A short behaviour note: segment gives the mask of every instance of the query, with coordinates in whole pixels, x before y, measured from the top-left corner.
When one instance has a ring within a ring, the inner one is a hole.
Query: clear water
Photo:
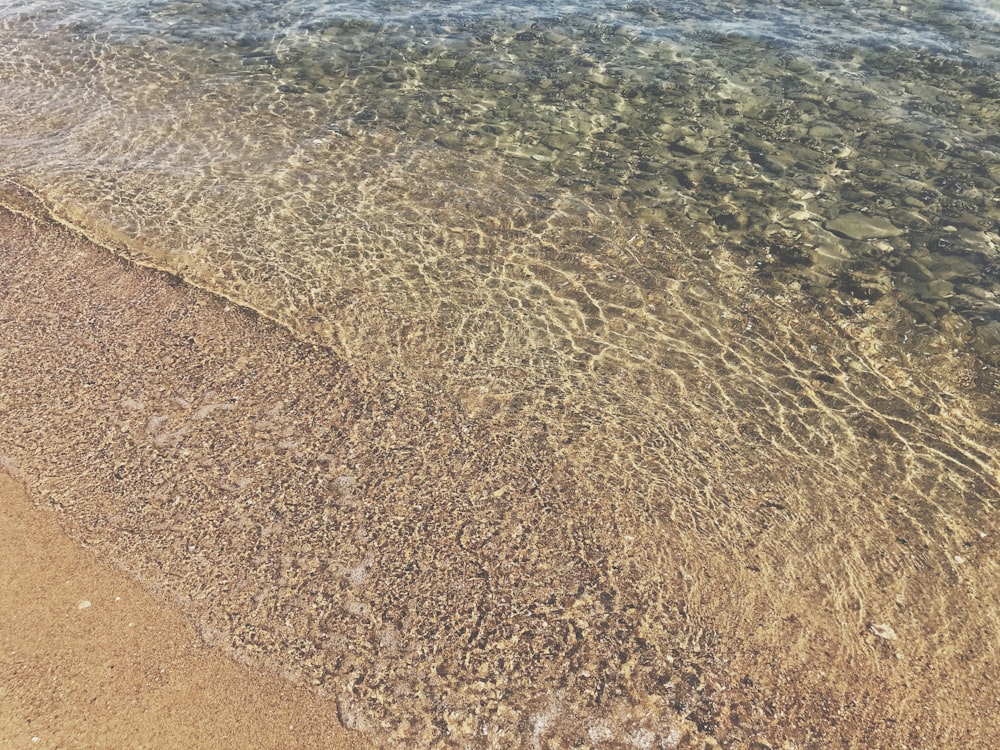
[[[906,593],[931,613],[953,612],[954,553],[915,562],[894,589],[877,576],[881,536],[906,526],[938,550],[990,535],[998,484],[996,373],[1000,358],[1000,16],[993,2],[618,3],[6,2],[0,11],[0,198],[13,209],[53,216],[113,250],[253,308],[352,361],[410,378],[416,393],[444,390],[468,408],[539,434],[598,488],[627,484],[629,501],[614,511],[649,533],[614,552],[642,568],[643,590],[656,591],[653,569],[670,555],[659,536],[678,524],[699,538],[714,521],[722,549],[753,536],[755,513],[736,506],[734,486],[782,486],[803,518],[816,518],[788,548],[808,563],[771,560],[774,577],[801,563],[815,573],[847,561],[869,611]],[[354,688],[363,721],[387,721],[376,696]],[[924,630],[956,628],[955,642],[975,642],[976,634],[942,615]],[[975,628],[996,628],[995,610],[987,608]],[[831,586],[826,605],[848,608]],[[396,713],[412,705],[397,695]],[[347,679],[332,673],[329,690]]]
[[[4,165],[8,176],[93,225],[145,244],[152,255],[211,254],[224,291],[277,315],[301,289],[235,289],[248,273],[232,255],[248,243],[244,218],[265,211],[277,237],[254,237],[255,253],[294,255],[293,267],[317,263],[308,248],[322,242],[357,195],[336,196],[348,160],[358,169],[368,159],[429,161],[458,190],[480,190],[477,173],[506,169],[521,193],[505,199],[518,206],[538,191],[585,203],[626,223],[684,227],[758,265],[758,273],[821,295],[829,288],[860,304],[892,294],[924,324],[945,331],[993,362],[1000,342],[997,312],[997,107],[998,23],[991,4],[954,3],[670,4],[459,4],[294,2],[290,3],[8,3],[5,7]],[[405,188],[424,202],[438,179],[413,174]],[[287,236],[297,205],[309,213],[309,230]],[[195,217],[181,234],[164,212]],[[841,214],[875,220],[837,224]],[[275,201],[287,206],[288,218],[276,215]],[[207,234],[217,247],[202,250]]]

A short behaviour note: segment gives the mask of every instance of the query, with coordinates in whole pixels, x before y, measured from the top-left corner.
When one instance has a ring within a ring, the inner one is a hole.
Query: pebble
[[[868,628],[870,632],[878,637],[889,641],[896,640],[898,637],[893,628],[887,624],[882,623],[880,624],[870,624]]]
[[[869,215],[859,212],[848,212],[824,223],[825,228],[834,233],[853,240],[863,240],[901,236],[905,232],[882,217]]]
[[[820,139],[838,138],[843,136],[843,130],[834,124],[826,122],[822,122],[814,125],[809,129],[809,135],[815,138]]]
[[[693,135],[686,135],[675,142],[674,147],[678,150],[686,154],[697,155],[703,154],[708,150],[709,146],[708,141]]]

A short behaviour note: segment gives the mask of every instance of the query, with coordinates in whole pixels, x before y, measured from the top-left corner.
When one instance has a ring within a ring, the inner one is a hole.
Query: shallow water
[[[408,4],[248,3],[12,4],[5,12],[5,172],[97,231],[118,231],[160,257],[183,250],[232,274],[220,287],[256,307],[290,307],[295,290],[268,289],[251,276],[276,253],[286,255],[287,274],[318,264],[315,246],[332,243],[347,211],[365,223],[365,194],[344,183],[352,169],[405,170],[403,189],[418,203],[440,189],[435,179],[407,167],[414,157],[456,189],[478,191],[496,168],[514,172],[504,203],[522,210],[535,193],[584,201],[602,213],[610,209],[623,224],[690,226],[712,246],[732,248],[765,275],[819,293],[831,288],[861,303],[891,294],[921,319],[994,361],[997,347],[997,175],[1000,170],[995,81],[1000,47],[997,18],[988,4],[817,3],[804,7],[702,3],[674,7],[541,4],[525,10],[466,2],[435,10]],[[450,203],[441,224],[466,223],[465,213]],[[252,245],[250,260],[232,256]]]
[[[668,642],[713,652],[748,611],[774,605],[792,618],[827,612],[809,626],[847,659],[880,647],[886,612],[904,611],[917,661],[962,647],[976,664],[992,659],[981,633],[996,633],[996,586],[990,585],[998,483],[996,366],[1000,358],[997,262],[1000,162],[996,75],[1000,57],[1000,24],[990,4],[817,2],[794,8],[770,4],[534,4],[528,9],[483,2],[429,9],[410,3],[45,3],[8,3],[0,12],[0,175],[3,201],[16,210],[52,216],[114,251],[261,312],[362,369],[383,373],[415,402],[445,394],[470,422],[507,440],[538,446],[539,466],[572,476],[575,490],[561,523],[525,501],[568,559],[582,561],[579,606],[602,625],[563,632],[554,678],[572,722],[607,721],[610,743],[646,700],[664,739],[686,700],[662,671]],[[359,686],[355,666],[325,666],[325,688],[357,700],[347,712],[363,725],[397,721],[425,740],[452,710],[441,738],[481,731],[469,702],[450,698],[448,673],[430,695],[398,700],[392,721],[377,689]],[[584,688],[593,675],[566,655],[578,640],[586,653],[642,654],[624,677],[604,664],[601,680],[627,684],[612,711]],[[517,560],[529,532],[498,510],[495,560]],[[374,671],[427,670],[432,655],[385,647]],[[358,491],[377,518],[400,490],[380,492],[376,466]],[[344,607],[391,617],[389,590],[376,586]],[[543,599],[535,560],[523,560],[522,613]],[[368,626],[334,631],[341,642],[375,644],[382,637],[375,617]],[[493,537],[482,519],[461,532],[459,546],[482,550]],[[791,628],[773,624],[760,635],[760,648],[782,648]],[[987,605],[971,625],[958,615],[970,589]],[[498,633],[513,616],[507,601],[486,612]],[[713,635],[694,634],[687,606],[704,613]],[[530,689],[508,703],[547,716]],[[634,610],[600,599],[609,589],[626,589]],[[433,600],[455,599],[455,583],[442,574]],[[462,631],[460,612],[438,622],[444,634]],[[142,552],[128,564],[155,578]],[[532,671],[509,669],[523,691]],[[371,542],[376,547],[397,542],[397,529]],[[503,483],[484,495],[501,503]],[[385,456],[383,471],[403,471]]]

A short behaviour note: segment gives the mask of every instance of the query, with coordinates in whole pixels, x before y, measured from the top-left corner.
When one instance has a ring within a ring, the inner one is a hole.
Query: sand
[[[332,748],[359,749],[369,746],[360,733],[344,729],[338,721],[336,704],[328,697],[278,677],[272,672],[237,663],[219,648],[210,648],[174,597],[151,593],[107,559],[101,560],[61,529],[69,518],[30,501],[21,483],[0,469],[0,748]],[[4,213],[5,239],[39,246],[54,240],[60,248],[58,231],[22,223]],[[38,423],[31,432],[41,440],[17,439],[19,449],[44,450],[44,436],[61,425]],[[22,377],[4,380],[1,399],[16,399],[28,382]],[[3,276],[0,298],[7,296],[16,280],[12,273]],[[4,428],[8,439],[13,438],[10,402],[6,401]],[[9,363],[3,356],[12,337],[0,335],[0,362]],[[9,453],[1,462],[17,474]],[[87,492],[85,482],[78,485],[81,494]]]
[[[719,335],[736,367],[719,356],[680,380],[661,432],[641,432],[608,454],[600,420],[580,430],[569,400],[519,411],[514,395],[500,409],[357,352],[351,358],[298,341],[277,325],[161,273],[136,267],[60,228],[0,214],[0,465],[28,489],[19,544],[1,547],[62,561],[72,552],[87,561],[38,584],[40,562],[12,563],[32,574],[4,601],[5,637],[1,675],[11,741],[67,745],[86,727],[77,747],[113,747],[142,740],[198,746],[192,735],[203,730],[209,746],[289,746],[333,744],[339,721],[383,747],[616,747],[658,740],[663,747],[750,746],[959,748],[998,740],[998,561],[993,429],[954,430],[946,413],[927,425],[923,405],[894,396],[892,420],[855,393],[868,362],[854,353],[864,339],[843,340],[805,317],[751,319],[786,375],[780,382],[749,368],[760,360],[748,323],[689,329],[678,312],[677,344],[708,352]],[[824,433],[799,420],[805,400],[825,398]],[[52,604],[51,615],[16,609],[25,587]],[[65,638],[75,628],[113,638],[106,649]],[[80,659],[59,686],[50,682],[75,649]],[[826,379],[800,372],[798,350]],[[637,487],[643,461],[658,484]],[[147,649],[125,660],[127,643]]]
[[[203,644],[191,623],[168,600],[150,594],[121,572],[101,563],[62,532],[55,514],[34,506],[16,482],[0,473],[0,714],[0,746],[7,748],[321,748],[359,750],[367,746],[362,737],[339,726],[331,701],[241,665]]]

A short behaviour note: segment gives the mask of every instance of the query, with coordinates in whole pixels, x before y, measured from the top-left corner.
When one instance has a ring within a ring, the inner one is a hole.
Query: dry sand
[[[363,739],[339,726],[332,703],[308,691],[243,666],[204,645],[192,626],[168,600],[149,594],[122,573],[102,564],[63,533],[53,512],[34,507],[17,483],[0,473],[0,721],[0,748],[339,748],[359,750],[367,746]]]

